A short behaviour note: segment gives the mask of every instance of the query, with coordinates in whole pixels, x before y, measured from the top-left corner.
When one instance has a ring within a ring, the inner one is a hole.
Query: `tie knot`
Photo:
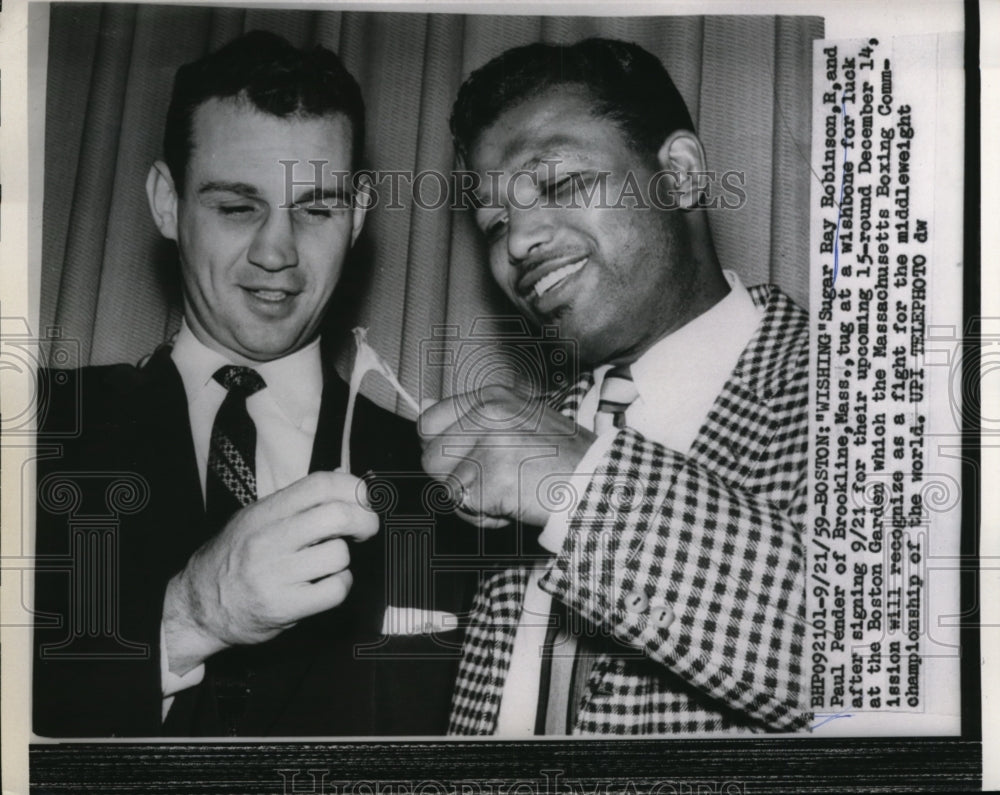
[[[220,368],[213,374],[213,378],[229,392],[247,397],[264,388],[266,383],[257,371],[248,367],[228,365]]]
[[[629,407],[638,397],[638,393],[627,366],[613,368],[606,373],[600,388],[598,407],[594,420],[594,430],[599,434],[608,431],[611,427],[622,428],[626,425],[625,414]]]
[[[617,404],[624,410],[639,396],[631,375],[629,366],[615,366],[605,374],[600,391],[600,401]]]

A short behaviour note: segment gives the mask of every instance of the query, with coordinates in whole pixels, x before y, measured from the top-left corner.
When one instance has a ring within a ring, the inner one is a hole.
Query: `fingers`
[[[287,561],[287,571],[282,573],[285,581],[290,584],[311,583],[348,569],[350,565],[351,557],[348,543],[342,539],[331,539],[331,540],[303,549]]]
[[[458,409],[474,397],[482,399],[482,416],[515,417],[511,410],[516,394],[510,390],[490,387],[471,395],[460,395],[438,404],[422,415],[422,466],[431,478],[441,481],[452,480],[457,486],[456,501],[460,518],[485,527],[484,519],[498,527],[506,520],[516,518],[543,526],[550,515],[531,484],[548,475],[573,472],[596,437],[556,410],[540,404],[533,407],[530,423],[520,418],[516,427],[511,423],[500,423],[495,432],[484,426],[477,432],[468,415],[453,420]]]
[[[337,501],[367,506],[367,490],[363,481],[349,473],[324,471],[319,471],[310,474],[290,485],[261,500],[257,503],[265,521],[275,521],[332,501]]]
[[[506,527],[512,524],[512,520],[504,517],[498,517],[482,514],[468,513],[460,509],[456,509],[455,514],[465,522],[478,528],[489,529],[497,529]]]
[[[483,466],[474,457],[475,447],[469,446],[458,449],[452,445],[447,456],[443,455],[439,456],[429,448],[423,456],[422,463],[429,476],[449,484],[454,490],[453,499],[456,504],[455,513],[462,520],[477,527],[490,528],[500,528],[510,524],[511,520],[505,516],[497,516],[484,512],[483,497],[484,484],[483,477]],[[444,472],[448,467],[452,467],[450,472]]]
[[[485,421],[491,433],[505,428],[514,434],[525,430],[517,424],[511,424],[511,420],[523,414],[525,405],[536,401],[536,397],[521,394],[509,387],[498,385],[480,387],[474,391],[455,395],[430,406],[420,416],[418,430],[422,439],[430,439],[441,434],[465,417],[466,421],[462,430],[463,434],[475,433],[480,424]],[[481,419],[469,418],[470,413],[480,415]]]
[[[353,584],[353,577],[349,569],[345,569],[321,580],[301,585],[297,597],[296,607],[301,617],[305,617],[316,614],[340,605],[346,598]]]
[[[346,598],[353,581],[349,568],[351,557],[347,539],[365,540],[379,531],[379,517],[369,507],[366,487],[360,479],[345,473],[317,472],[237,512],[224,529],[195,552],[183,570],[193,596],[189,601],[191,618],[219,648],[264,642],[303,618],[337,606]]]
[[[374,512],[357,504],[337,501],[330,501],[294,515],[282,523],[282,537],[291,548],[302,549],[322,543],[330,539],[349,538],[362,542],[375,535],[379,529],[379,517]]]
[[[463,460],[469,457],[476,445],[477,439],[467,434],[462,434],[460,425],[457,421],[451,425],[445,427],[441,433],[434,437],[425,439],[421,462],[422,468],[431,478],[441,481],[445,481],[452,475]]]
[[[487,510],[490,506],[483,506],[483,492],[486,487],[484,464],[479,437],[468,433],[462,426],[459,420],[443,429],[436,437],[425,439],[421,463],[424,470],[431,478],[444,482],[449,482],[455,490],[456,516],[471,524],[486,527],[502,527],[511,523],[507,516],[490,515]],[[498,441],[502,437],[491,437]]]
[[[430,440],[439,435],[444,431],[458,422],[461,412],[458,401],[459,396],[454,396],[439,401],[424,410],[419,419],[418,426],[418,432],[423,440]]]
[[[460,518],[477,525],[483,520],[483,527],[502,527],[509,523],[509,517],[517,513],[509,502],[516,503],[517,494],[507,497],[503,486],[497,492],[497,479],[487,479],[483,464],[472,458],[467,458],[458,462],[451,475],[455,482],[460,484],[461,492],[457,497],[461,500],[456,511]],[[516,483],[516,476],[512,482]]]
[[[378,516],[370,510],[366,487],[363,481],[351,474],[332,472],[316,472],[265,498],[244,510],[240,520],[242,533],[251,532],[264,533],[280,549],[296,550],[333,538],[352,538],[362,542],[377,533],[379,526]]]

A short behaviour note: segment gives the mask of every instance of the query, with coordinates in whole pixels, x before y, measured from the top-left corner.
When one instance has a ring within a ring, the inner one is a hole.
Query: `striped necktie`
[[[625,424],[625,412],[638,396],[637,391],[628,366],[619,366],[613,368],[606,373],[601,386],[598,406],[594,422],[594,429],[596,433],[601,434],[613,428],[622,428]]]
[[[585,693],[589,677],[597,658],[597,653],[590,648],[586,641],[580,642],[570,629],[572,618],[562,603],[554,600],[550,623],[543,651],[538,710],[536,721],[536,734],[570,734],[575,721],[579,705]],[[628,365],[608,370],[601,385],[598,408],[594,420],[594,431],[599,434],[625,426],[625,412],[638,396]],[[580,620],[572,622],[575,629],[580,629]]]

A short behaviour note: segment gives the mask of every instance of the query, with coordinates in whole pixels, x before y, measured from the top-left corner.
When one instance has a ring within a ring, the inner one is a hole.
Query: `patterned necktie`
[[[261,376],[251,368],[228,365],[215,372],[213,378],[228,391],[216,415],[212,431],[206,477],[206,513],[212,533],[218,533],[237,510],[257,500],[256,469],[256,428],[247,411],[246,398],[267,386]],[[223,733],[236,736],[251,690],[253,670],[246,648],[232,647],[210,658],[206,664],[206,675],[215,699],[203,702],[206,708],[213,703]],[[210,721],[209,726],[218,725]]]
[[[637,391],[628,366],[620,366],[613,368],[606,373],[601,386],[598,408],[595,415],[594,428],[596,433],[601,434],[612,428],[622,428],[625,424],[625,412],[638,396]]]
[[[235,511],[257,500],[255,467],[256,449],[256,428],[247,411],[246,398],[267,386],[261,376],[251,368],[226,365],[215,372],[213,378],[228,391],[216,415],[212,430],[206,477],[206,512],[213,532],[219,532]]]
[[[579,704],[585,693],[588,680],[597,658],[597,652],[587,646],[586,641],[580,642],[570,630],[570,615],[561,602],[554,600],[542,658],[538,712],[536,718],[536,734],[570,734],[575,721]],[[598,408],[594,420],[594,429],[597,434],[625,427],[625,411],[639,397],[628,366],[619,366],[608,370],[601,385]]]

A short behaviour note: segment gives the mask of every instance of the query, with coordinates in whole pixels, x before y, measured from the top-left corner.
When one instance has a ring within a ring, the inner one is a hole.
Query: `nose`
[[[278,208],[270,211],[267,217],[257,230],[248,252],[248,258],[254,264],[268,271],[278,271],[298,264],[296,243],[291,211]]]
[[[554,234],[554,230],[548,213],[544,210],[538,208],[522,209],[513,209],[509,211],[509,226],[507,240],[509,258],[512,264],[518,264],[527,259],[552,241]]]

